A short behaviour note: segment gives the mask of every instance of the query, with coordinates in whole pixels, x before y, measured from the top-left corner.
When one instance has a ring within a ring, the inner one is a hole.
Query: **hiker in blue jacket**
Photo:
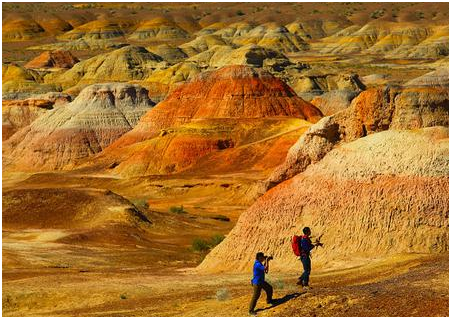
[[[258,252],[256,255],[256,259],[254,263],[253,270],[253,278],[251,281],[253,288],[253,296],[250,303],[249,310],[249,314],[254,315],[256,314],[255,307],[259,298],[261,294],[262,289],[265,291],[268,305],[273,303],[272,294],[273,296],[273,288],[270,284],[265,281],[265,275],[269,270],[269,261],[273,258],[265,256],[263,252]]]
[[[318,241],[313,245],[310,238],[311,234],[311,231],[309,227],[303,227],[303,235],[300,239],[300,259],[302,263],[304,269],[303,273],[299,278],[298,285],[302,285],[303,289],[312,289],[309,285],[309,278],[311,270],[311,263],[310,254],[311,250],[317,246],[322,246],[323,244]]]

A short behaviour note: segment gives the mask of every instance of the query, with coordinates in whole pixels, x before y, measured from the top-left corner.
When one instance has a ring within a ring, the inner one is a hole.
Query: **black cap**
[[[256,258],[258,261],[259,258],[264,257],[264,253],[263,252],[259,252],[256,254]]]

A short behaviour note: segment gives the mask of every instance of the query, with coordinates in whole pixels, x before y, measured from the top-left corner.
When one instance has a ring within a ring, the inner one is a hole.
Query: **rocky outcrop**
[[[316,97],[312,100],[310,102],[318,108],[326,116],[332,115],[349,107],[352,100],[359,94],[355,91],[343,90],[333,90]]]
[[[90,86],[83,90],[75,100],[67,105],[50,110],[36,120],[13,135],[4,145],[4,167],[13,170],[46,170],[63,169],[71,166],[77,161],[95,154],[99,152],[136,125],[142,115],[152,107],[153,103],[149,100],[146,89],[136,85],[116,83],[109,84],[98,84]]]
[[[353,100],[350,107],[329,117],[324,118],[308,130],[290,150],[285,163],[276,169],[268,180],[265,189],[270,188],[283,181],[288,179],[305,170],[308,166],[321,160],[336,145],[342,142],[349,142],[364,136],[389,129],[415,129],[433,126],[449,126],[449,120],[449,98],[447,90],[438,88],[387,89],[370,89],[363,92]]]
[[[435,59],[440,57],[444,57],[449,55],[449,26],[448,25],[444,26],[439,26],[431,28],[429,35],[425,40],[421,42],[416,45],[410,47],[406,46],[402,46],[397,48],[391,52],[387,54],[387,57],[392,58],[397,58],[401,57],[408,58],[415,58],[422,59],[426,58]]]
[[[41,74],[34,70],[28,69],[15,63],[2,64],[2,91],[3,97],[7,99],[16,98],[22,99],[25,96],[29,97],[30,93],[36,94],[57,91],[58,86],[52,83],[44,83],[44,80]]]
[[[128,31],[132,27],[133,23],[125,19],[116,20],[116,19],[111,20],[105,19],[100,19],[86,23],[75,28],[58,37],[58,39],[65,40],[74,40],[82,38],[89,39],[108,39],[112,38],[123,37]]]
[[[389,58],[437,58],[448,55],[449,49],[449,43],[448,26],[444,26],[428,27],[420,24],[408,23],[401,23],[374,21],[365,25],[360,28],[356,26],[351,26],[329,37],[323,38],[320,43],[314,45],[321,53],[328,54],[346,54],[357,53],[378,54],[383,55]]]
[[[447,128],[435,127],[412,131],[391,131],[380,132],[341,146],[328,153],[319,163],[310,166],[302,173],[270,190],[241,215],[236,225],[223,242],[216,247],[204,260],[198,269],[202,271],[248,271],[256,252],[263,251],[274,256],[273,270],[294,270],[301,266],[291,251],[291,239],[294,234],[299,234],[304,226],[310,226],[316,236],[323,235],[324,248],[313,251],[315,267],[332,267],[345,263],[348,268],[375,258],[382,258],[399,253],[442,253],[448,251],[449,175],[449,141]]]
[[[72,55],[72,52],[67,51],[56,50],[58,51],[46,51],[42,53],[38,56],[32,60],[25,64],[25,67],[31,69],[50,69],[54,68],[63,69],[69,69],[77,63],[79,62],[78,58]]]
[[[197,37],[193,40],[184,44],[180,45],[179,48],[188,56],[192,56],[198,54],[207,50],[214,46],[223,45],[227,45],[227,42],[219,36],[207,34],[208,35],[201,35]]]
[[[234,44],[241,46],[249,44],[253,44],[285,53],[304,51],[310,46],[299,36],[290,32],[286,27],[278,25],[274,23],[268,23],[266,24],[259,25],[245,33],[233,38],[231,41]]]
[[[108,53],[95,56],[79,63],[69,70],[53,79],[47,80],[59,84],[65,89],[78,85],[87,85],[101,82],[120,81],[141,80],[145,78],[154,70],[162,66],[162,58],[146,50],[145,48],[137,46],[127,46]]]
[[[173,64],[181,62],[188,58],[187,54],[184,53],[183,50],[177,47],[168,45],[169,44],[162,44],[156,47],[149,47],[148,50],[153,53],[163,58],[163,60]]]
[[[158,70],[154,71],[151,75],[142,82],[140,83],[144,86],[149,90],[149,94],[152,98],[152,100],[158,101],[162,101],[167,95],[170,91],[179,85],[188,81],[192,79],[202,71],[195,62],[180,62],[166,69]]]
[[[351,23],[349,20],[340,18],[342,19],[331,20],[323,19],[315,19],[305,20],[299,19],[285,26],[290,32],[299,36],[306,41],[313,39],[317,40],[318,39],[332,35],[336,33],[350,25]]]
[[[174,89],[168,97],[155,108],[144,116],[136,128],[115,143],[116,146],[133,143],[159,135],[160,129],[181,125],[200,118],[255,118],[277,116],[283,116],[296,117],[315,122],[322,116],[321,112],[314,106],[298,97],[290,87],[267,72],[250,68],[245,66],[230,66],[214,71],[210,71],[202,73],[191,81]]]
[[[286,56],[277,51],[250,44],[234,49],[233,47],[225,45],[218,45],[185,60],[189,62],[195,62],[199,67],[212,68],[218,68],[230,65],[244,65],[257,68],[270,67],[279,71],[292,64]]]
[[[37,118],[57,106],[60,106],[70,102],[71,100],[70,96],[61,93],[51,92],[53,93],[46,94],[23,100],[2,100],[2,141],[7,139],[20,129],[31,124]]]
[[[246,22],[242,21],[244,22],[241,22],[233,23],[214,32],[213,34],[218,35],[225,39],[231,40],[238,37],[244,36],[252,30],[255,26],[254,24]]]
[[[142,22],[137,28],[128,38],[136,40],[157,39],[163,40],[174,39],[181,39],[189,37],[189,34],[175,23],[167,19],[159,17],[151,20]]]
[[[53,103],[47,100],[35,99],[32,100],[29,99],[25,100],[2,100],[2,141],[6,140],[21,128],[29,125],[37,118],[49,110],[53,108]]]
[[[315,96],[320,95],[326,92],[337,90],[346,91],[357,93],[365,89],[365,85],[360,80],[358,74],[331,74],[315,73],[313,70],[304,74],[298,75],[293,78],[290,83],[297,94],[308,100],[312,100]]]

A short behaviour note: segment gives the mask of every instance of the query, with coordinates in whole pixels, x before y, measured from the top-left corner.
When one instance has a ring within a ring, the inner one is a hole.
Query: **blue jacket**
[[[253,278],[251,281],[251,283],[256,285],[261,284],[265,281],[265,267],[260,261],[256,260],[255,261],[253,268]]]
[[[301,251],[301,257],[308,256],[310,255],[310,251],[315,247],[311,242],[311,240],[307,235],[303,235],[305,236],[302,236],[300,241]]]

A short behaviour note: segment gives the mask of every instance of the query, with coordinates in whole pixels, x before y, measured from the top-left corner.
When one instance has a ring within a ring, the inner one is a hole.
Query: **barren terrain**
[[[267,279],[275,288],[276,305],[266,305],[261,296],[256,316],[449,316],[449,3],[65,3],[4,3],[2,26],[2,315],[7,316],[247,316],[252,287],[249,283],[256,251],[275,255]],[[313,250],[312,290],[303,290],[295,284],[302,268],[291,250],[291,237],[310,225],[314,236],[323,235],[324,248]]]

